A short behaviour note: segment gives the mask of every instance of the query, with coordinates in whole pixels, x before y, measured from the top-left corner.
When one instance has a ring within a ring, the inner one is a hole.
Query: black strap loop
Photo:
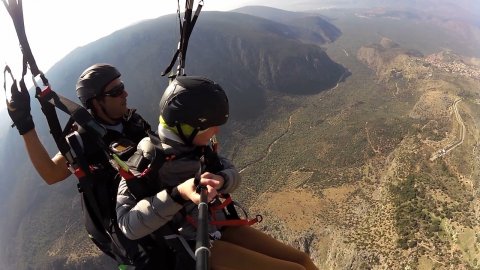
[[[164,71],[161,75],[164,76],[170,73],[174,65],[178,59],[179,64],[177,69],[177,73],[168,77],[173,78],[177,76],[181,76],[186,75],[184,71],[185,67],[186,56],[189,40],[190,37],[201,10],[203,6],[203,1],[200,1],[194,15],[192,19],[193,0],[186,0],[185,8],[185,12],[183,22],[183,24],[180,20],[180,6],[178,3],[178,11],[177,11],[180,23],[180,40],[178,44],[177,48],[171,61],[168,67]]]
[[[4,84],[5,98],[6,98],[5,100],[7,108],[9,108],[10,104],[9,100],[8,102],[7,91],[6,85],[7,77],[7,71],[10,75],[12,80],[12,84],[16,84],[16,81],[13,75],[9,66],[7,64],[4,69]],[[15,125],[13,122],[11,125],[12,129]]]
[[[22,52],[24,56],[24,61],[27,62],[33,75],[36,76],[40,74],[40,71],[38,67],[34,58],[26,35],[24,23],[23,8],[22,0],[9,0],[7,4],[7,0],[2,0],[13,21]]]
[[[7,73],[9,73],[11,77],[12,81],[12,83],[16,83],[16,81],[13,75],[9,66],[7,64],[4,69],[4,85],[3,85],[5,93],[7,93],[6,83],[7,79],[6,76],[7,78]],[[8,106],[8,101],[7,96],[6,94],[6,100]]]

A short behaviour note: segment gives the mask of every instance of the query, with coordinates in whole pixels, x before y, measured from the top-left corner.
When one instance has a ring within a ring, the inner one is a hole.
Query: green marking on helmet
[[[185,136],[190,136],[193,132],[195,129],[195,128],[187,124],[180,124],[180,126]],[[160,123],[162,126],[163,127],[168,129],[178,135],[179,132],[178,131],[176,127],[174,127],[168,126],[168,125],[165,121],[161,115],[159,118]]]

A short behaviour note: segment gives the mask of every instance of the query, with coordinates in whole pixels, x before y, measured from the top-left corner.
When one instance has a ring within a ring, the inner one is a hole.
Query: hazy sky
[[[76,47],[84,45],[138,21],[158,17],[166,14],[175,13],[177,9],[177,0],[84,0],[24,0],[23,5],[26,31],[28,39],[39,68],[46,72],[51,66]],[[0,33],[2,42],[0,44],[0,62],[3,66],[7,62],[13,69],[21,71],[21,57],[17,39],[12,21],[2,3],[0,7]],[[251,0],[204,0],[204,6],[202,10],[219,10],[224,11],[247,5]],[[180,0],[181,11],[184,11],[185,0]],[[198,0],[194,0],[194,8],[198,5]],[[3,75],[1,81],[3,86]]]
[[[72,50],[109,34],[116,30],[141,20],[153,18],[176,12],[177,8],[177,0],[53,0],[23,0],[26,32],[33,52],[37,61],[38,67],[45,72],[55,63]],[[15,70],[21,71],[21,57],[17,39],[12,22],[5,8],[0,4],[0,55],[0,65],[7,63]],[[293,0],[204,0],[204,10],[219,10],[224,11],[256,3],[272,6],[289,3],[293,6],[299,5],[303,2],[313,2],[315,1]],[[465,6],[472,6],[476,0],[458,0]],[[317,3],[351,2],[351,0],[324,0]],[[185,0],[180,0],[181,9],[184,10]],[[200,0],[194,0],[195,8]],[[383,2],[381,1],[369,0],[368,2]],[[454,0],[444,0],[449,3]],[[0,81],[3,85],[3,76]]]

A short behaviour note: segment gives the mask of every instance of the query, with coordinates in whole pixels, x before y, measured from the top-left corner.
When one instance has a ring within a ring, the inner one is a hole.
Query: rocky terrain
[[[391,40],[384,38],[377,43],[363,46],[357,52],[356,59],[372,70],[376,85],[366,95],[350,92],[353,100],[341,100],[350,80],[358,80],[355,74],[345,83],[319,94],[295,110],[279,129],[285,132],[276,143],[266,151],[265,163],[287,153],[295,153],[291,161],[275,162],[277,169],[259,194],[252,192],[257,198],[249,205],[251,213],[261,213],[266,220],[258,226],[269,233],[310,253],[321,269],[480,269],[480,230],[479,165],[478,153],[479,95],[478,61],[446,51],[424,56],[418,51],[403,48]],[[459,140],[461,125],[466,127],[465,139],[462,144],[435,161],[430,160],[431,154]],[[333,133],[336,140],[341,140],[346,125],[350,126],[351,140],[358,141],[357,150],[346,141],[341,145],[324,133]],[[302,146],[305,133],[315,137],[315,142],[307,142],[308,148]],[[304,120],[302,114],[319,114],[320,120]],[[461,99],[457,106],[462,123],[455,118],[454,101]],[[294,161],[302,154],[309,160],[299,165]],[[332,109],[323,104],[330,102],[341,104]],[[264,175],[260,165],[256,164],[256,175]],[[364,110],[374,111],[367,117],[359,116]],[[256,176],[247,169],[243,173],[247,178]],[[337,159],[344,159],[346,163],[336,163]],[[320,132],[314,125],[322,127]]]

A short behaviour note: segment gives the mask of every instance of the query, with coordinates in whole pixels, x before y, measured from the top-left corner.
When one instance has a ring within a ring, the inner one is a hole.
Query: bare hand
[[[196,192],[196,187],[194,183],[194,179],[191,178],[176,187],[184,200],[190,200],[196,204],[199,204],[201,199],[200,194]],[[200,185],[203,185],[207,187],[207,197],[209,202],[214,199],[217,195],[217,190],[212,186],[218,186],[220,181],[208,178],[204,178],[203,175],[200,181]]]
[[[221,175],[215,174],[208,172],[206,172],[202,174],[201,178],[216,180],[218,183],[211,186],[217,190],[221,189],[223,186],[225,180],[224,179]]]

